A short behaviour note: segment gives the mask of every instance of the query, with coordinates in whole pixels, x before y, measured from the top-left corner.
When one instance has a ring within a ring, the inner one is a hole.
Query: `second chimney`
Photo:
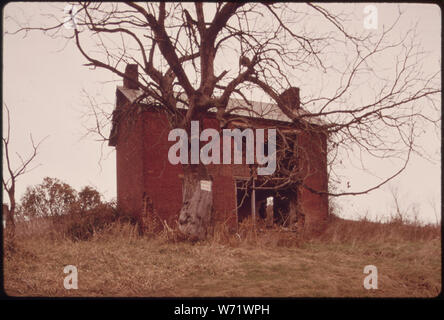
[[[123,85],[125,88],[132,89],[138,89],[138,83],[137,85],[138,77],[138,65],[136,64],[127,64],[125,71],[125,76],[123,80]]]
[[[286,105],[290,106],[294,109],[299,109],[300,107],[300,98],[299,93],[300,89],[296,87],[291,87],[283,92],[280,96],[283,101]]]

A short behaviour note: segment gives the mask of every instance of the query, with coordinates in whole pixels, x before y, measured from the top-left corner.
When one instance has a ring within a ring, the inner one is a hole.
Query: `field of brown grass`
[[[133,226],[121,223],[115,223],[86,241],[73,241],[53,233],[33,234],[4,240],[4,284],[6,293],[11,296],[33,296],[178,297],[436,297],[441,291],[441,226],[407,224],[396,221],[384,224],[367,221],[348,221],[333,217],[325,233],[317,236],[301,235],[277,229],[258,232],[256,236],[246,224],[238,235],[230,235],[218,229],[207,241],[192,243],[177,241],[168,231],[156,236],[139,236]],[[63,285],[66,274],[62,271],[66,265],[75,265],[78,271],[78,290],[66,290]],[[363,283],[365,276],[363,270],[366,265],[375,265],[378,271],[378,289],[368,290],[364,288]]]

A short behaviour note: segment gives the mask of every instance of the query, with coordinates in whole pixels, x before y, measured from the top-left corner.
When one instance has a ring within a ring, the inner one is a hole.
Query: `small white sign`
[[[211,192],[211,186],[212,182],[208,180],[201,180],[200,183],[201,190],[207,191]]]
[[[273,197],[267,197],[266,202],[267,200],[267,206],[272,206],[273,204]]]

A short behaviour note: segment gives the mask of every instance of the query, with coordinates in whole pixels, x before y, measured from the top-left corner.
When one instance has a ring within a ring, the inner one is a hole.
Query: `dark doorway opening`
[[[278,224],[284,226],[288,226],[290,222],[290,201],[296,201],[296,193],[289,189],[281,189],[275,190],[255,188],[254,193],[255,202],[254,205],[256,218],[264,220],[267,226]],[[245,218],[249,217],[253,214],[252,209],[252,181],[240,179],[236,181],[237,207],[237,214],[238,222],[242,222]]]

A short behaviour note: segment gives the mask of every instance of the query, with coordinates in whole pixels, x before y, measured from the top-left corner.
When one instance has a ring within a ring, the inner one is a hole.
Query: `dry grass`
[[[194,243],[178,241],[173,231],[166,231],[157,236],[139,236],[135,227],[127,224],[115,223],[86,241],[73,241],[53,234],[20,236],[5,241],[4,269],[5,291],[12,296],[135,296],[152,297],[183,296],[312,297],[434,297],[441,292],[441,226],[424,226],[394,222],[388,224],[374,223],[365,220],[357,222],[334,218],[321,236],[300,235],[275,229],[255,234],[247,220],[236,235],[228,234],[223,226],[216,227],[213,236],[206,241]],[[377,265],[379,278],[377,290],[366,290],[363,286],[363,269],[365,265]],[[78,290],[66,290],[63,285],[64,275],[63,268],[67,265],[75,265],[78,269]]]

